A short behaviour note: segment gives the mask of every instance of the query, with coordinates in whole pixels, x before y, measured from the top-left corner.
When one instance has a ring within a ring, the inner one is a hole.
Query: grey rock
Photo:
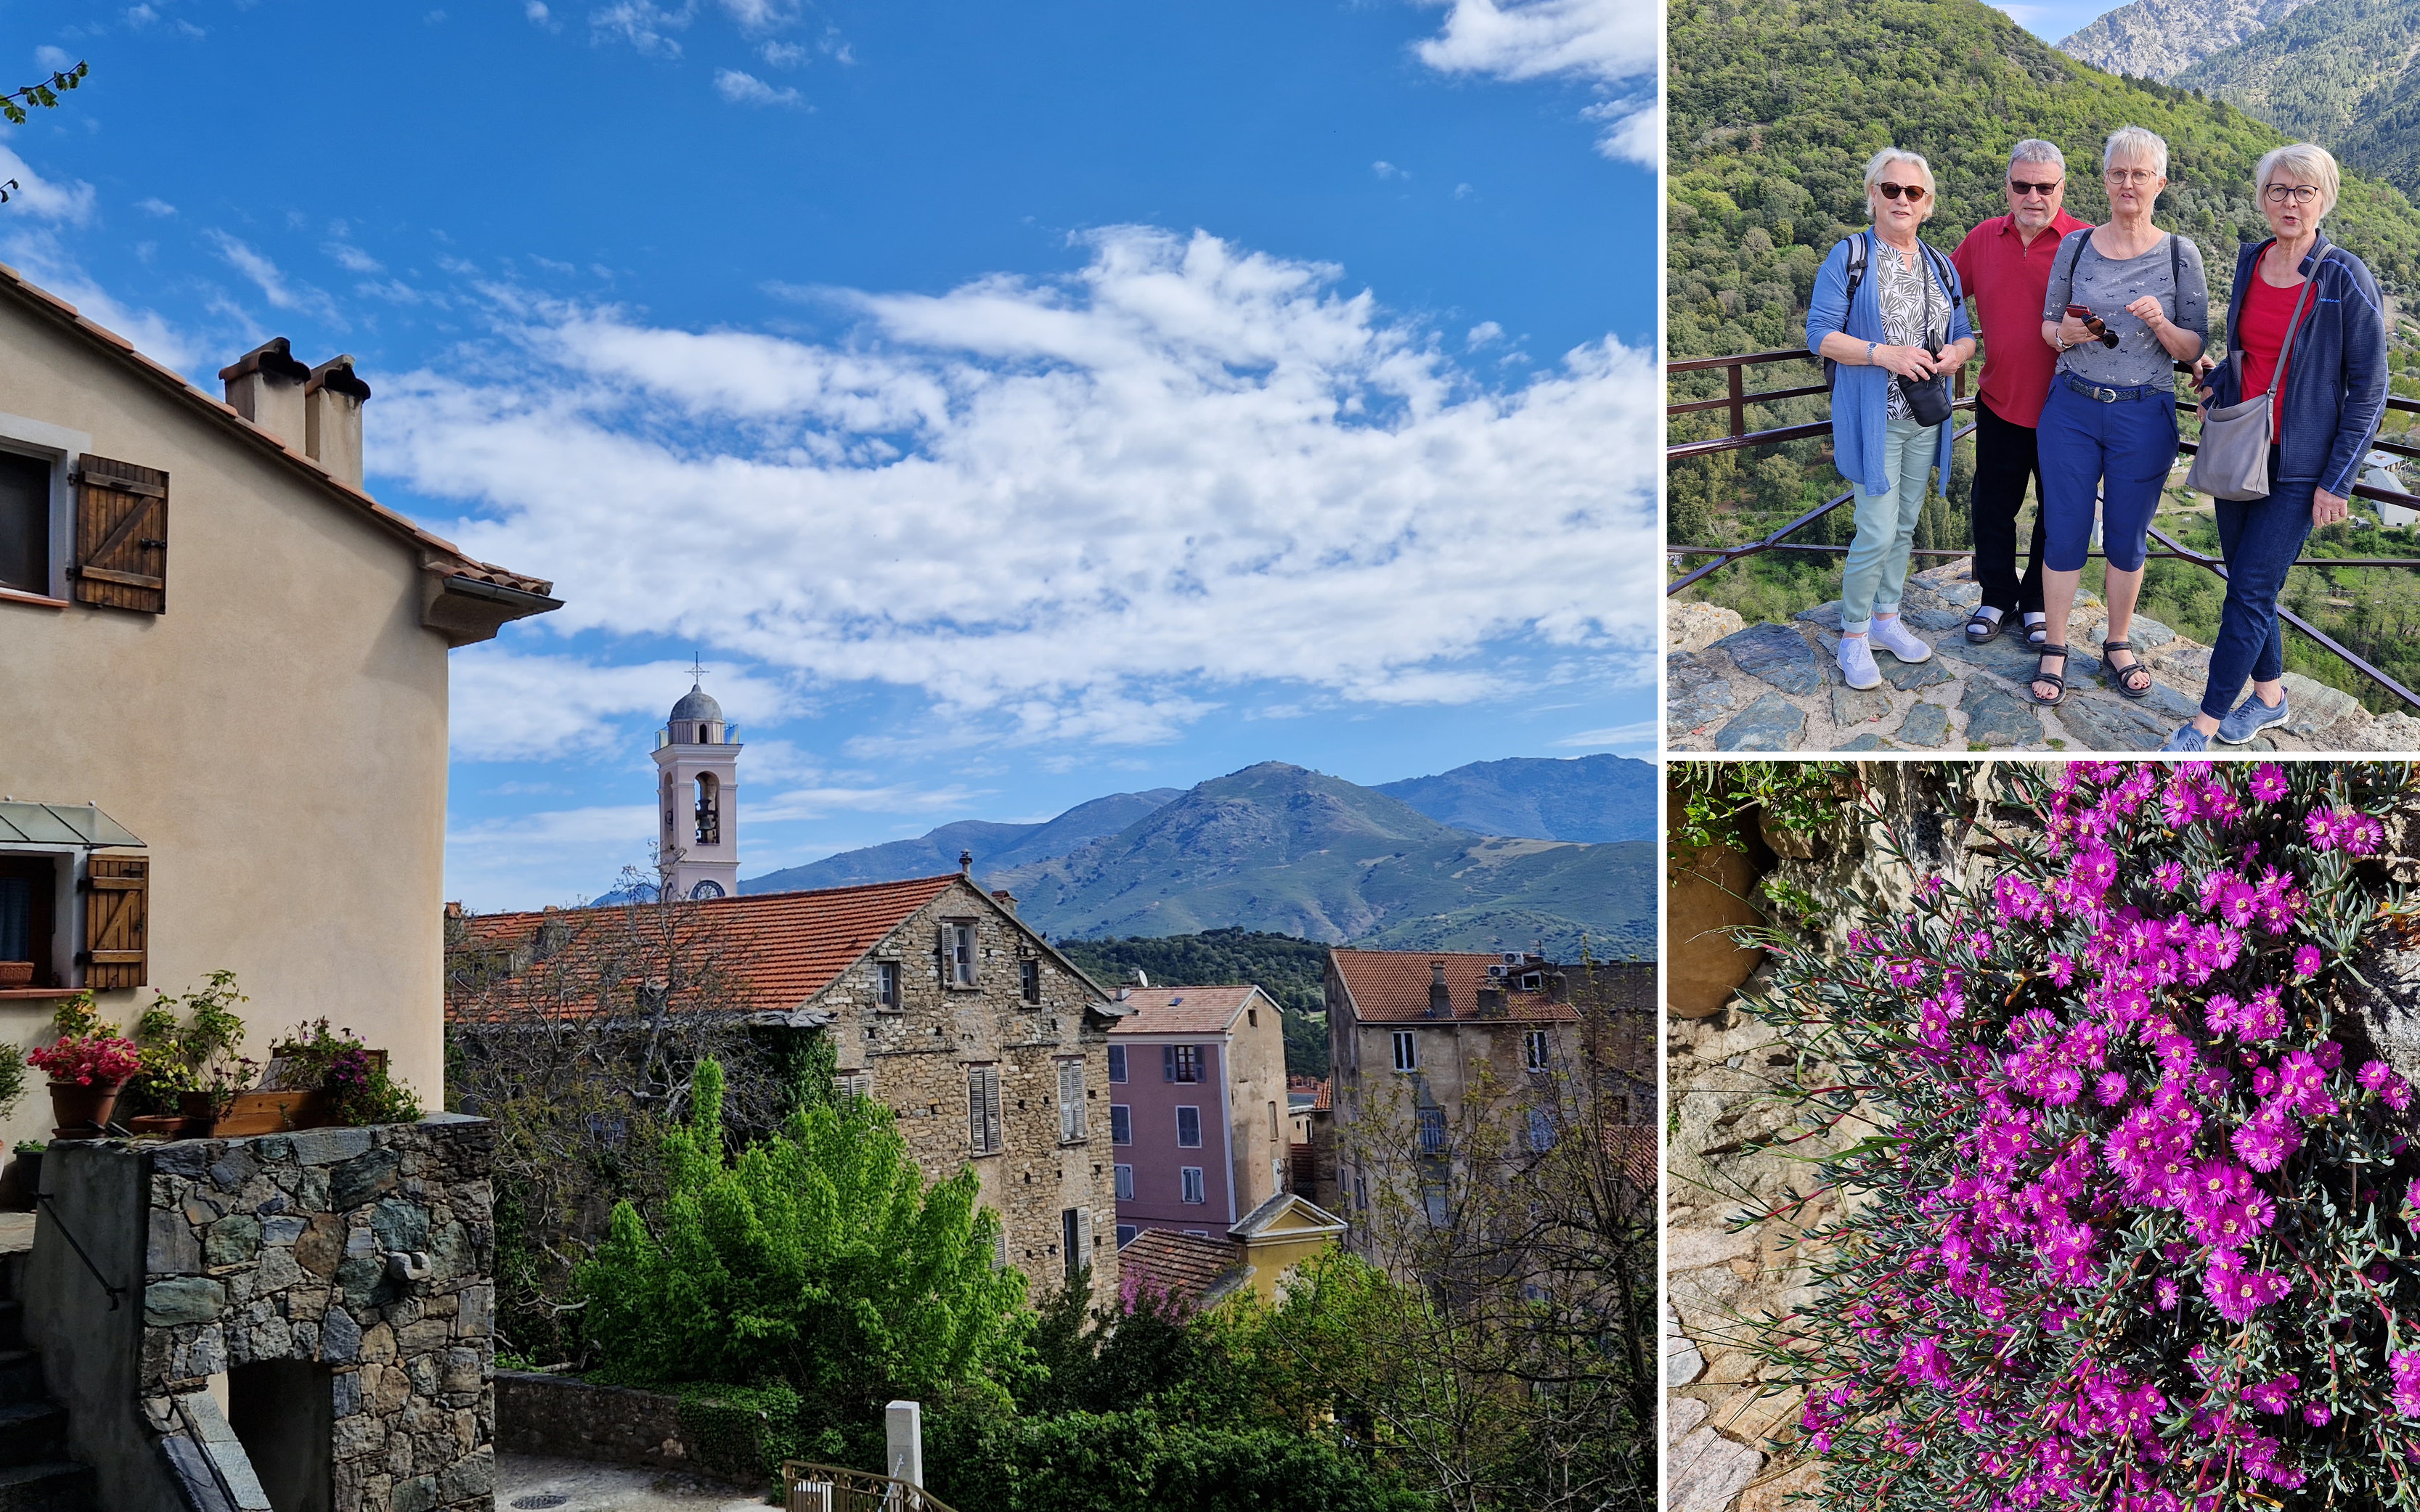
[[[1700,1426],[1683,1438],[1673,1449],[1668,1473],[1667,1505],[1673,1512],[1723,1512],[1742,1492],[1762,1466],[1764,1455],[1722,1436],[1713,1427]]]
[[[399,1176],[401,1157],[392,1149],[376,1149],[334,1165],[330,1176],[330,1203],[334,1210],[343,1212],[393,1190]],[[359,1134],[367,1139],[367,1130],[325,1132]],[[297,1135],[298,1146],[309,1135]]]
[[[283,1135],[264,1135],[254,1141],[253,1149],[256,1156],[266,1165],[273,1165],[287,1163],[294,1159],[292,1143],[289,1137]]]
[[[255,1272],[256,1292],[262,1294],[271,1293],[301,1282],[304,1274],[289,1249],[268,1247],[261,1250],[258,1263]]]
[[[476,1393],[483,1385],[483,1360],[479,1350],[467,1347],[453,1347],[445,1350],[440,1384],[442,1390],[449,1393]]]
[[[272,1246],[290,1246],[301,1237],[307,1227],[308,1220],[301,1215],[286,1214],[266,1219],[263,1226],[263,1242]]]
[[[1798,631],[1788,625],[1766,623],[1753,625],[1714,643],[1711,649],[1724,652],[1742,671],[1794,694],[1811,693],[1823,680],[1814,650]]]
[[[359,1372],[346,1371],[334,1374],[332,1381],[332,1415],[338,1418],[349,1417],[361,1411],[365,1400]]]
[[[1969,612],[1981,602],[1981,592],[1979,584],[1971,580],[1934,581],[1933,589],[1946,602]]]
[[[303,1165],[327,1165],[359,1157],[371,1149],[375,1142],[371,1131],[364,1128],[333,1128],[302,1132],[290,1135],[294,1159]]]
[[[428,1249],[433,1265],[432,1278],[441,1283],[464,1275],[473,1270],[475,1257],[470,1233],[462,1224],[448,1221],[429,1238]]]
[[[495,1486],[491,1450],[483,1450],[441,1473],[440,1492],[443,1502],[447,1504],[490,1495]]]
[[[198,1330],[186,1352],[185,1373],[191,1376],[211,1375],[226,1369],[228,1363],[224,1331],[215,1325]]]
[[[2288,671],[2282,680],[2290,704],[2289,717],[2283,727],[2290,733],[2306,736],[2316,734],[2360,710],[2360,702],[2354,696],[2319,683],[2303,674]]]
[[[218,1282],[205,1277],[186,1277],[152,1282],[146,1285],[144,1298],[146,1325],[163,1327],[209,1321],[220,1316],[224,1304],[224,1289]]]
[[[1706,1418],[1709,1412],[1707,1404],[1696,1397],[1676,1396],[1668,1398],[1667,1412],[1668,1443],[1677,1445]]]
[[[1937,633],[1962,631],[1967,618],[1966,612],[1948,607],[1921,606],[1912,602],[1903,607],[1903,617],[1918,630]]]
[[[333,1364],[348,1363],[357,1358],[363,1336],[359,1323],[342,1308],[331,1308],[319,1321],[319,1357],[323,1362]]]
[[[1738,700],[1730,682],[1720,678],[1706,678],[1684,688],[1676,682],[1668,685],[1667,727],[1674,737],[1683,737],[1694,733],[1724,713],[1737,706]]]
[[[2146,658],[2177,681],[2189,687],[2207,684],[2211,652],[2210,647],[2195,643],[2181,642],[2162,649]]]
[[[1840,686],[1830,688],[1831,717],[1836,725],[1849,727],[1884,717],[1890,710],[1889,697],[1877,690],[1856,690]]]
[[[1948,711],[1943,705],[1919,701],[1908,710],[1895,734],[1897,740],[1905,745],[1936,748],[1946,744],[1949,732]]]
[[[260,1162],[240,1145],[231,1146],[224,1158],[210,1165],[209,1172],[210,1180],[223,1190],[232,1193],[239,1191],[261,1170]]]
[[[1956,674],[1944,665],[1942,658],[1938,655],[1922,662],[1908,664],[1888,656],[1877,657],[1877,668],[1887,684],[1896,689],[1905,691],[1954,681]]]
[[[201,1246],[191,1226],[179,1211],[155,1209],[149,1211],[146,1262],[147,1273],[156,1275],[192,1274],[202,1270]]]
[[[192,1179],[201,1179],[223,1146],[213,1141],[176,1141],[159,1146],[152,1153],[153,1170],[158,1174],[178,1176]]]
[[[1834,600],[1799,612],[1792,617],[1795,621],[1816,625],[1837,634],[1842,629],[1841,601]]]
[[[379,1299],[385,1274],[383,1258],[374,1256],[349,1257],[337,1269],[334,1279],[343,1295],[345,1304],[350,1308],[369,1305]]]
[[[2009,747],[2040,744],[2045,734],[2040,718],[2033,709],[2022,703],[2012,695],[1981,683],[1968,683],[1958,708],[1967,716],[1965,733],[1969,746],[1978,742],[1992,747]]]
[[[2149,650],[2173,642],[2178,639],[2177,632],[2161,622],[2137,612],[2131,620],[2128,637],[2139,653],[2147,654]]]
[[[1726,751],[1745,750],[1764,751],[1796,749],[1801,743],[1807,716],[1778,693],[1767,693],[1728,722],[1715,736],[1715,749]]]
[[[1838,751],[1851,752],[1879,750],[1892,748],[1890,743],[1876,734],[1868,732],[1836,748]]]
[[[421,1251],[429,1247],[430,1215],[424,1207],[391,1197],[380,1201],[371,1211],[371,1227],[380,1244],[388,1251]]]
[[[394,1487],[389,1504],[391,1512],[432,1512],[440,1505],[438,1478],[434,1475],[424,1475],[399,1482]]]
[[[488,1283],[467,1288],[458,1294],[456,1332],[459,1337],[479,1338],[488,1336],[491,1333],[493,1310],[493,1287]]]
[[[1677,1314],[1668,1302],[1664,1311],[1664,1339],[1663,1351],[1665,1382],[1668,1390],[1693,1382],[1704,1368],[1704,1361],[1695,1343],[1686,1335]]]
[[[258,1249],[261,1233],[261,1221],[248,1214],[233,1214],[209,1227],[203,1247],[205,1262],[212,1268],[239,1265],[250,1260]]]
[[[2055,719],[2085,749],[2099,751],[2156,751],[2163,747],[2176,724],[2143,709],[2101,697],[2080,697],[2071,693],[2053,713]]]

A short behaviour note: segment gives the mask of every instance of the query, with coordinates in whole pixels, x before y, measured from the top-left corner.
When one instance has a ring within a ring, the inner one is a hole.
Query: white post
[[[921,1405],[916,1401],[897,1400],[888,1404],[886,1410],[889,1475],[922,1489],[923,1484],[923,1477],[921,1431]]]

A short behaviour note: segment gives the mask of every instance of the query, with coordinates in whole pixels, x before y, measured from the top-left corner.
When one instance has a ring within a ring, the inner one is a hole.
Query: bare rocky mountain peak
[[[2105,13],[2060,41],[2059,50],[2083,62],[2107,71],[2168,82],[2198,61],[2285,19],[2308,0],[2134,0]]]

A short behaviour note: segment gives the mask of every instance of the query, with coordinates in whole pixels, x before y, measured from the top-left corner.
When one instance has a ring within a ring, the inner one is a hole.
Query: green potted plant
[[[246,1032],[233,1007],[248,1000],[237,988],[234,972],[223,969],[210,973],[202,987],[178,998],[161,993],[138,1019],[132,1035],[141,1051],[142,1066],[123,1093],[123,1104],[132,1116],[126,1120],[137,1134],[174,1137],[187,1131],[197,1113],[184,1105],[189,1093],[209,1090],[225,1096],[249,1084],[256,1064],[235,1055]],[[220,1105],[197,1115],[211,1119],[227,1110]]]
[[[412,1088],[389,1074],[387,1051],[368,1046],[349,1028],[334,1031],[325,1017],[296,1028],[291,1039],[277,1045],[269,1081],[312,1088],[320,1095],[323,1121],[342,1125],[416,1121],[422,1115],[422,1107]]]

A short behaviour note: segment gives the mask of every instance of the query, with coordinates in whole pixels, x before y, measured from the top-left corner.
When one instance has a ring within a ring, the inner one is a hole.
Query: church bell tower
[[[668,895],[699,900],[738,895],[737,760],[739,748],[716,700],[702,691],[703,668],[698,668],[692,688],[673,706],[665,728],[659,731],[653,757],[659,769],[659,856]]]

